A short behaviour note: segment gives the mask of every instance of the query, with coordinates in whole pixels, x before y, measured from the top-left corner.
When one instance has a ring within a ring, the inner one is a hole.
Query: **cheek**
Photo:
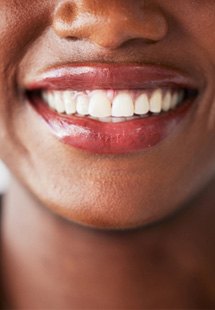
[[[0,142],[4,147],[0,147],[0,156],[4,158],[11,157],[17,153],[20,147],[19,134],[19,130],[16,122],[23,117],[21,115],[25,107],[20,97],[20,92],[17,86],[17,79],[19,72],[20,65],[25,54],[34,40],[45,27],[48,22],[48,1],[31,1],[27,0],[23,1],[7,0],[0,0],[0,42],[4,42],[0,47],[0,121]]]
[[[3,65],[1,61],[1,68],[6,64],[11,67],[21,60],[25,52],[28,47],[35,39],[40,33],[48,22],[48,18],[47,14],[48,10],[48,6],[45,1],[31,1],[27,0],[25,1],[3,0],[0,4],[0,36],[1,42],[4,42],[0,49],[1,56],[1,60],[3,60]]]
[[[49,12],[46,1],[28,1],[2,0],[0,3],[0,42],[3,42],[0,47],[0,101],[1,115],[2,113],[4,118],[6,113],[15,108],[16,102],[18,97],[17,80],[19,73],[19,69],[21,66],[22,60],[29,49],[31,45],[45,28],[49,20],[48,16]]]
[[[193,46],[196,45],[197,51],[196,55],[201,55],[201,51],[204,56],[203,63],[205,62],[205,58],[208,58],[207,61],[215,65],[215,32],[212,30],[215,29],[215,3],[213,0],[201,1],[192,1],[192,5],[189,4],[189,1],[187,1],[187,6],[182,7],[182,14],[180,14],[180,18],[178,22],[181,26],[183,33],[183,35],[188,37],[192,42]]]

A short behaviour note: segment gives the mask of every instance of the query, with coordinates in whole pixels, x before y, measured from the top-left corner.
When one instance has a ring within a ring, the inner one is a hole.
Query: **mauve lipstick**
[[[40,96],[31,95],[45,90],[77,90],[81,91],[97,89],[132,90],[143,90],[160,88],[179,89],[196,90],[197,86],[193,80],[187,75],[168,68],[154,65],[123,64],[117,65],[104,64],[100,65],[80,65],[65,66],[50,68],[30,79],[25,83],[25,87],[28,91],[30,101],[35,109],[46,122],[54,135],[61,141],[76,148],[99,154],[123,154],[142,150],[156,145],[171,134],[176,127],[184,118],[192,105],[193,98],[187,98],[184,103],[175,109],[168,112],[116,123],[106,123],[86,117],[75,115],[69,115],[59,114],[51,109],[48,105],[44,103]]]

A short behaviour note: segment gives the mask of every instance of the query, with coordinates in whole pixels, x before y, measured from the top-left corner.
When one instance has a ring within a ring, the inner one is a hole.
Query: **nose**
[[[136,39],[141,39],[148,43],[155,43],[161,40],[166,36],[168,29],[167,22],[162,12],[155,8],[143,6],[144,2],[135,0],[131,1],[123,0],[80,0],[74,1],[61,1],[56,8],[53,17],[53,29],[58,36],[65,39],[87,40],[104,48],[115,49],[119,47],[129,40]]]

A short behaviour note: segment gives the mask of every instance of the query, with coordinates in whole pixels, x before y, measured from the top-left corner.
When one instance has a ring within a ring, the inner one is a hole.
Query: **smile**
[[[193,81],[186,76],[172,70],[154,66],[127,65],[85,66],[55,68],[41,74],[32,81],[28,81],[26,93],[29,101],[35,109],[46,122],[55,136],[63,142],[77,148],[94,153],[105,154],[122,154],[142,150],[156,145],[169,135],[185,116],[192,105],[198,94],[197,88]]]
[[[166,112],[174,108],[182,102],[185,97],[185,91],[181,90],[171,90],[157,89],[149,91],[145,90],[135,91],[123,90],[125,91],[118,91],[109,89],[111,90],[99,90],[79,92],[75,91],[42,91],[42,97],[45,103],[47,103],[50,108],[61,114],[71,115],[75,114],[78,116],[87,116],[92,117],[100,121],[109,122],[121,122],[143,116],[148,116],[152,113],[159,113]]]

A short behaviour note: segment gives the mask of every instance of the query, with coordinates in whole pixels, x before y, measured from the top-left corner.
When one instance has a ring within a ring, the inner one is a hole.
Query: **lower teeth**
[[[116,123],[123,122],[136,119],[145,118],[149,116],[150,115],[142,115],[144,116],[138,115],[140,116],[126,117],[108,117],[100,118],[88,116],[89,118],[103,122],[109,123],[113,122],[111,123]]]

